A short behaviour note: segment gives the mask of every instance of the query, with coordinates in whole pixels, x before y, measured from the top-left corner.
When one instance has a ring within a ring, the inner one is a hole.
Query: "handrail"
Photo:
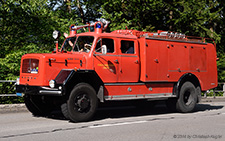
[[[0,80],[0,82],[16,82],[16,80]]]

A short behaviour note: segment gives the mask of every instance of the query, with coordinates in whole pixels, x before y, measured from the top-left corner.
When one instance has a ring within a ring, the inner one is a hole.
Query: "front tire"
[[[187,113],[188,112],[192,112],[194,109],[196,105],[198,97],[197,91],[196,87],[190,82],[188,81],[184,83],[181,87],[178,100],[177,99],[176,107],[179,112]]]
[[[67,103],[63,103],[61,106],[61,111],[63,115],[66,119],[70,119],[69,116]]]
[[[68,102],[67,100],[68,110],[68,114],[71,121],[76,122],[87,121],[91,119],[94,115],[96,111],[98,104],[98,102],[95,90],[94,91],[93,87],[86,83],[81,83],[77,85],[76,85],[73,90],[72,89]]]
[[[41,96],[27,95],[26,94],[24,98],[25,104],[25,105],[30,112],[35,116],[47,116],[52,110],[53,109],[51,105],[49,104],[43,103],[42,98],[41,100]]]

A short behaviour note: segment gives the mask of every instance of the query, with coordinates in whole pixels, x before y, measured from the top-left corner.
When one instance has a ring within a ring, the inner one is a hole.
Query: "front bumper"
[[[16,85],[16,92],[17,96],[22,96],[24,94],[37,95],[41,95],[56,96],[62,96],[63,92],[62,88],[60,91],[60,89],[45,87],[36,86],[22,85]]]

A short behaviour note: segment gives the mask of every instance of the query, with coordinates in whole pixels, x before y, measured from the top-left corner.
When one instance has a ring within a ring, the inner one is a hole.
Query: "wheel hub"
[[[77,106],[78,106],[80,111],[82,111],[86,109],[90,106],[90,102],[88,98],[84,95],[82,97],[78,98],[77,102]]]
[[[186,105],[190,105],[192,102],[192,98],[191,93],[192,92],[188,91],[184,94],[184,101]]]

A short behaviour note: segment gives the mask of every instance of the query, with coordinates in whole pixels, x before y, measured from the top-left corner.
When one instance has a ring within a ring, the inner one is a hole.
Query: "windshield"
[[[73,46],[76,39],[76,37],[70,37],[72,38],[68,38],[65,40],[63,45],[61,51],[72,51]]]
[[[76,51],[89,52],[93,43],[94,37],[92,36],[79,36],[77,39],[77,40],[74,47],[73,51]]]

